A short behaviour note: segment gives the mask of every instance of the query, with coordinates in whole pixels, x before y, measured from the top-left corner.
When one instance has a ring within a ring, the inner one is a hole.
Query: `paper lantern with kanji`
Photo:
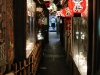
[[[61,10],[61,16],[64,17],[66,16],[66,9],[64,8],[62,9]]]
[[[68,3],[68,7],[72,10],[73,10],[74,13],[81,13],[85,11],[86,7],[86,0],[69,0]]]
[[[71,11],[69,7],[66,7],[62,9],[61,12],[61,16],[66,17],[72,17],[73,16],[73,12],[72,9]]]
[[[71,8],[67,7],[65,8],[66,12],[66,17],[72,17],[73,15],[73,11],[69,9]]]

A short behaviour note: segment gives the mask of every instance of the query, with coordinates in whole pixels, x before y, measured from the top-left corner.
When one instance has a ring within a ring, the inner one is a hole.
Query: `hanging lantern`
[[[51,6],[50,5],[50,1],[44,1],[44,5],[47,7]]]
[[[69,0],[68,5],[68,7],[72,10],[73,10],[74,13],[81,13],[85,11],[86,7],[86,0]]]
[[[73,16],[73,12],[72,9],[71,11],[69,7],[66,7],[62,9],[61,12],[61,16],[66,17],[72,17]]]
[[[86,8],[86,3],[87,5],[86,0],[69,0],[68,2],[68,6],[63,8],[62,10],[61,8],[61,16],[64,17],[71,17],[75,14],[74,13],[78,14],[82,13],[81,14],[86,16],[87,15]]]
[[[61,8],[61,16],[64,17],[66,16],[66,11],[64,7],[62,10]]]
[[[83,17],[87,17],[88,15],[88,1],[86,1],[86,8],[82,14],[80,15]]]
[[[87,17],[88,15],[88,11],[86,7],[85,11],[80,15],[83,17]]]
[[[72,17],[73,15],[73,11],[69,9],[71,8],[67,7],[65,8],[66,12],[66,17]]]

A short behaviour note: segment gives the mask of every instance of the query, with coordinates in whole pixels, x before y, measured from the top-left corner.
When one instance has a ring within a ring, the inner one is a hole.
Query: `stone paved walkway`
[[[44,50],[44,55],[43,60],[42,60],[40,65],[39,66],[37,73],[37,75],[71,75],[70,71],[66,64],[66,60],[63,49],[61,48],[59,38],[59,34],[58,36],[56,32],[49,32],[49,44],[47,44]]]

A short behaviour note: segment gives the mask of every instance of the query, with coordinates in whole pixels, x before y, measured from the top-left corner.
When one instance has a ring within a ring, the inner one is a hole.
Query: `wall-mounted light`
[[[40,29],[37,34],[37,39],[39,40],[43,40],[44,38]]]

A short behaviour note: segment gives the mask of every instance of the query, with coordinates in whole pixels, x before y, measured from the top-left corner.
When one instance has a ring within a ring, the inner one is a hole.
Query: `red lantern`
[[[44,5],[47,7],[51,6],[50,5],[50,1],[44,1]]]
[[[61,8],[61,16],[64,17],[66,16],[66,11],[64,7],[62,10]]]
[[[83,17],[87,17],[88,15],[88,9],[87,6],[85,10],[81,15]]]
[[[72,9],[71,11],[69,7],[66,7],[62,9],[61,12],[61,16],[66,17],[72,17],[73,16],[73,12]]]
[[[85,11],[86,7],[86,0],[69,0],[68,5],[68,7],[72,10],[73,10],[74,13],[81,13]]]
[[[66,17],[72,17],[74,13],[83,13],[86,9],[86,0],[69,0],[68,3],[68,7],[63,8],[61,11],[61,16]]]
[[[72,17],[73,15],[73,11],[69,9],[71,8],[67,7],[65,8],[66,12],[66,17]]]

